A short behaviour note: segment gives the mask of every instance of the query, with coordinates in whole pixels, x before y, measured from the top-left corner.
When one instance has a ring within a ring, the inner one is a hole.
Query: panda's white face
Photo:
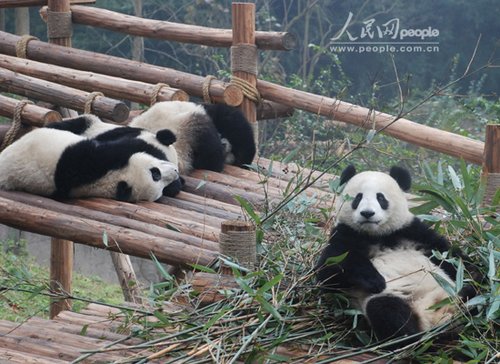
[[[131,189],[130,201],[139,201],[141,200],[154,201],[158,199],[162,196],[164,188],[179,178],[178,170],[176,164],[155,158],[148,154],[144,153],[136,153],[130,159],[128,165],[121,173],[120,179],[126,182]]]
[[[337,203],[337,219],[338,223],[343,223],[358,231],[373,235],[382,235],[390,233],[410,223],[413,219],[413,215],[408,209],[407,201],[404,193],[401,189],[396,181],[389,175],[381,172],[367,171],[355,175],[348,181]]]

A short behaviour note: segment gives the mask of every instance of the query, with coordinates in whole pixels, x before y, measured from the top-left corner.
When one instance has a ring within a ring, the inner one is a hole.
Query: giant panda
[[[102,197],[133,202],[141,200],[154,201],[161,197],[164,189],[179,178],[177,165],[162,159],[162,153],[152,147],[146,142],[138,138],[117,140],[103,143],[67,131],[48,128],[38,128],[20,138],[0,153],[0,188],[7,190],[18,190],[59,199],[78,197]]]
[[[251,125],[239,109],[223,104],[196,104],[192,102],[178,101],[165,101],[157,103],[145,112],[133,119],[129,125],[146,129],[154,132],[166,128],[171,129],[178,139],[174,144],[179,158],[179,168],[181,174],[188,174],[194,169],[205,169],[219,172],[223,170],[225,162],[238,166],[243,166],[251,163],[256,153],[256,147]]]
[[[392,167],[389,174],[373,171],[367,171],[357,174],[354,166],[349,166],[341,174],[340,183],[344,188],[337,202],[336,224],[332,230],[329,242],[322,252],[316,266],[317,280],[323,292],[343,290],[352,298],[354,305],[363,312],[379,340],[415,335],[410,339],[403,340],[393,348],[418,339],[419,333],[449,320],[457,307],[451,304],[435,309],[429,308],[448,298],[448,294],[435,279],[435,274],[454,286],[456,270],[453,264],[434,258],[432,251],[446,252],[464,258],[459,251],[451,252],[450,242],[432,230],[409,211],[405,192],[412,186],[409,171],[399,167]],[[458,296],[464,299],[474,294],[472,286],[466,286]],[[345,258],[336,264],[336,259],[341,259],[345,253]]]
[[[97,116],[89,114],[84,114],[74,118],[66,119],[62,121],[50,123],[45,126],[48,128],[69,131],[75,134],[87,137],[101,143],[106,143],[124,139],[131,139],[138,138],[150,145],[150,149],[154,151],[154,156],[172,163],[178,168],[178,160],[177,153],[172,144],[176,141],[175,135],[169,129],[163,129],[159,130],[153,134],[145,129],[123,126],[102,122]],[[183,182],[181,176],[179,178],[168,185],[163,192],[165,196],[173,197],[179,193],[182,187]]]

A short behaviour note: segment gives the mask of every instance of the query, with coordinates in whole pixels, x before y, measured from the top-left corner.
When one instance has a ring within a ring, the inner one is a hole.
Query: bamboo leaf
[[[196,264],[190,264],[190,265],[193,269],[197,271],[209,273],[214,273],[215,275],[216,271],[213,269],[202,265]]]
[[[255,224],[260,225],[261,221],[260,217],[258,215],[249,201],[242,197],[237,195],[233,197],[238,201],[238,202],[242,208],[246,211],[249,216],[255,223]]]
[[[460,292],[463,287],[464,277],[464,265],[462,259],[459,259],[458,264],[456,276],[456,285],[455,292]]]
[[[109,246],[108,236],[106,231],[103,231],[102,237],[102,241],[104,245],[108,248]]]
[[[459,191],[463,189],[463,187],[462,182],[461,182],[459,177],[454,169],[450,164],[448,167],[448,172],[453,185],[455,189],[455,190]]]
[[[169,281],[173,281],[173,277],[165,270],[163,266],[157,259],[153,252],[150,252],[150,254],[151,258],[155,265],[157,270],[159,271],[163,278]]]
[[[338,264],[341,262],[346,258],[349,252],[348,251],[338,256],[330,257],[325,261],[325,266]]]
[[[282,316],[281,316],[276,308],[270,303],[261,296],[256,296],[255,299],[260,303],[262,308],[269,313],[276,319],[280,321],[282,320]]]
[[[283,274],[280,273],[271,280],[267,282],[261,287],[258,289],[256,294],[259,295],[260,295],[266,292],[281,281],[283,277]]]

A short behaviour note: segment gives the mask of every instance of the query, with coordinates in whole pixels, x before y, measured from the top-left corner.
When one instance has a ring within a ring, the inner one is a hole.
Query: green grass
[[[49,269],[36,264],[33,259],[27,255],[22,247],[12,248],[12,242],[4,242],[1,246],[7,246],[7,250],[0,254],[0,319],[20,322],[32,316],[48,318],[50,300],[47,296],[36,293],[49,284]],[[72,295],[112,304],[119,304],[123,302],[123,296],[119,285],[107,283],[97,277],[89,277],[74,273]],[[74,300],[73,305],[73,310],[78,311],[85,307],[87,303]],[[35,293],[21,292],[17,289],[26,289]]]

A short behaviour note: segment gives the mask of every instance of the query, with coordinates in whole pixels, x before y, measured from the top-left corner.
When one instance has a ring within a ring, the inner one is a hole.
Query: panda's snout
[[[360,212],[361,215],[367,219],[368,219],[375,215],[375,212],[370,210],[364,210]]]

